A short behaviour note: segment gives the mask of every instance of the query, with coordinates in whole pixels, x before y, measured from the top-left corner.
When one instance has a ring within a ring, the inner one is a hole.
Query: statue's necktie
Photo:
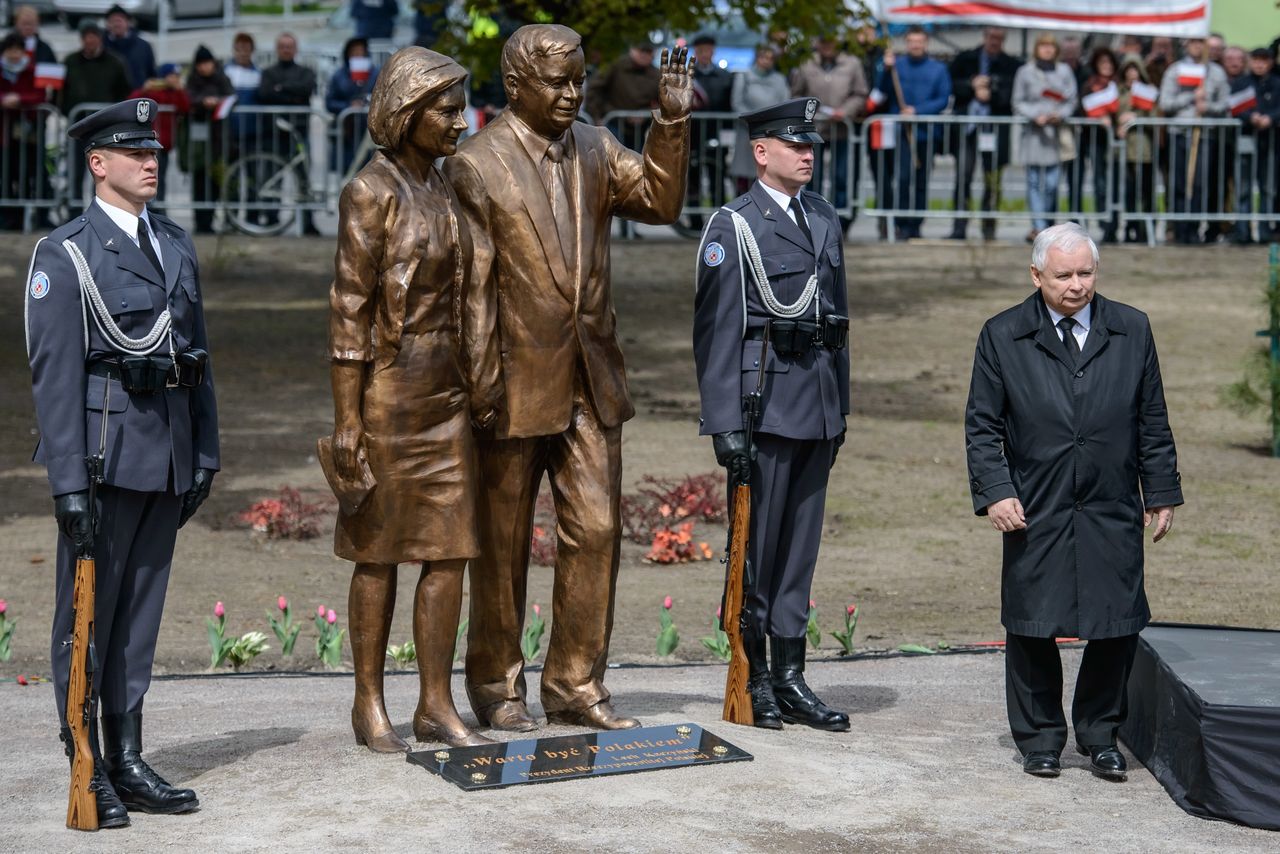
[[[568,183],[564,161],[566,152],[563,144],[557,141],[550,143],[543,159],[541,173],[551,204],[552,211],[564,258],[571,266],[574,256],[574,219],[568,189]]]
[[[146,219],[140,217],[138,221],[137,235],[139,248],[163,279],[164,273],[163,268],[152,243]]]
[[[1073,332],[1073,329],[1077,322],[1071,317],[1063,317],[1057,324],[1058,328],[1062,331],[1062,339],[1068,355],[1069,363],[1073,366],[1078,362],[1081,352],[1078,342]]]

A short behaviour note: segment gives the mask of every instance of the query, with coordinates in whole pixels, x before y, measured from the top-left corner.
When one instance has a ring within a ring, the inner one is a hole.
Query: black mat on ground
[[[1178,805],[1194,816],[1231,821],[1258,828],[1280,830],[1280,632],[1220,627],[1153,624],[1141,633],[1138,652],[1129,684],[1129,713],[1119,736],[1155,776]]]

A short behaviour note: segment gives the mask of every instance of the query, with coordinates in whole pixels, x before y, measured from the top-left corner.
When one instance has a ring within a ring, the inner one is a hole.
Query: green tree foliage
[[[843,41],[870,16],[862,0],[772,0],[766,4],[754,0],[464,0],[465,20],[455,19],[435,48],[456,57],[472,70],[474,79],[489,79],[497,72],[502,44],[508,35],[521,25],[532,23],[558,23],[571,27],[582,36],[589,63],[610,63],[632,42],[650,33],[692,34],[704,29],[717,29],[736,21],[761,34],[784,33],[786,45],[806,45],[817,35],[833,35]],[[443,1],[423,0],[418,7],[444,6]]]

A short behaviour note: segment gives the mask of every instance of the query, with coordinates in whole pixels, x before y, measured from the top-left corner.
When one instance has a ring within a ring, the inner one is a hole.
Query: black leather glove
[[[198,467],[193,474],[192,485],[183,497],[181,513],[178,527],[181,528],[196,512],[199,507],[209,496],[215,471]]]
[[[756,459],[757,451],[753,443],[749,448],[745,431],[733,431],[713,435],[713,447],[718,464],[726,468],[730,484],[745,484],[750,482],[751,463]]]
[[[55,496],[55,517],[61,534],[71,539],[75,545],[77,556],[88,557],[93,554],[94,536],[88,490]]]
[[[831,464],[831,468],[834,467],[839,451],[839,450],[845,441],[847,430],[847,428],[841,431],[833,440]]]

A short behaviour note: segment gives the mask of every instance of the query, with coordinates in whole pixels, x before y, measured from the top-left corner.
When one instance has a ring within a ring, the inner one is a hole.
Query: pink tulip
[[[284,611],[288,609],[288,603],[286,598],[282,596],[278,596],[277,605],[279,610]]]
[[[669,610],[672,608],[673,602],[672,596],[667,595],[664,600],[663,605],[664,609]]]
[[[317,615],[323,618],[326,614],[326,609],[322,604],[317,607]]]
[[[3,599],[0,599],[0,615],[6,614],[7,610],[7,601]]]
[[[28,681],[25,676],[26,675],[19,674],[16,679],[17,683],[22,686],[28,685]]]
[[[851,604],[847,606],[847,615],[852,616],[856,612],[857,608],[856,604]]]
[[[535,615],[540,616],[541,611],[539,605],[535,603],[533,606],[533,610]]]
[[[716,618],[720,620],[722,615],[721,611],[721,607],[718,606],[716,612]]]
[[[328,624],[332,625],[336,623],[337,619],[337,614],[333,609],[329,609],[326,614],[325,618]]]
[[[816,608],[815,602],[811,599],[809,602],[809,608],[812,609]]]
[[[217,601],[215,605],[213,610],[214,616],[220,619],[225,616],[225,610],[224,605],[221,601]]]

